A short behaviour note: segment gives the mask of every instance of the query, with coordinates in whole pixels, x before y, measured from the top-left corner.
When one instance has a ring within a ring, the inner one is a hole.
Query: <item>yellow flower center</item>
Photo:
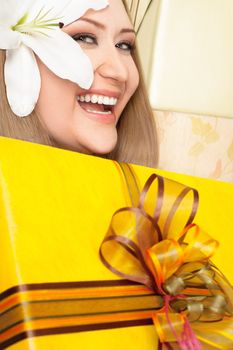
[[[17,24],[11,27],[12,31],[17,31],[23,34],[33,35],[31,34],[36,33],[47,35],[44,31],[45,30],[51,30],[56,28],[54,27],[59,27],[59,19],[61,18],[49,18],[49,13],[50,13],[52,9],[46,11],[43,7],[32,21],[27,22],[29,14],[27,13],[24,14],[17,23]]]

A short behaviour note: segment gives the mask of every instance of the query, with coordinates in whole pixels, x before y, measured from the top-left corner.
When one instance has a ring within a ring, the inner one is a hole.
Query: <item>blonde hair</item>
[[[142,76],[142,71],[136,50],[133,54],[133,58],[140,74],[140,82],[138,88],[133,96],[128,103],[122,114],[117,126],[118,132],[118,141],[114,150],[110,154],[103,156],[109,159],[148,166],[157,166],[158,150],[154,117],[148,99],[148,97]],[[4,72],[5,52],[0,49],[0,135],[12,138],[53,146],[60,147],[52,139],[45,128],[42,124],[38,115],[33,111],[30,116],[23,118],[17,117],[11,110],[7,100],[4,79]]]

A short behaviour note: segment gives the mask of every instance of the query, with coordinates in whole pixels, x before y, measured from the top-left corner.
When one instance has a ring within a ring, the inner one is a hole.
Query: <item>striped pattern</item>
[[[115,281],[99,281],[83,282],[61,283],[51,283],[24,285],[12,288],[0,294],[0,350],[5,349],[11,345],[27,338],[45,335],[60,334],[124,327],[148,325],[152,324],[152,315],[164,305],[161,296],[155,295],[151,290],[144,286],[136,283],[125,280],[117,280]],[[208,291],[194,288],[185,290],[185,295],[209,295]]]
[[[41,284],[27,285],[16,287],[8,290],[0,295],[0,349],[5,349],[9,346],[23,339],[34,336],[77,332],[131,326],[152,324],[152,314],[162,306],[162,300],[160,296],[155,296],[147,287],[137,284],[122,280],[119,281],[77,282],[71,283]]]

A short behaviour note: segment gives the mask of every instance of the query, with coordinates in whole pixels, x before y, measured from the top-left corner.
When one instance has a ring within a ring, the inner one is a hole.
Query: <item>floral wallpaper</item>
[[[157,125],[160,149],[160,155],[159,168],[170,171],[229,182],[233,183],[233,119],[214,117],[201,116],[171,112],[154,111]]]

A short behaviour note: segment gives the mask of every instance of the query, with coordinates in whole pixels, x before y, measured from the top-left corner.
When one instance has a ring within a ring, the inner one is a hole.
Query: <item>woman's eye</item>
[[[123,42],[119,43],[115,46],[118,48],[124,51],[128,51],[128,52],[132,53],[135,48],[134,44],[133,44],[129,42]]]
[[[96,36],[95,38],[93,35],[87,34],[81,33],[83,34],[77,34],[71,37],[76,41],[80,41],[87,44],[97,44]]]

